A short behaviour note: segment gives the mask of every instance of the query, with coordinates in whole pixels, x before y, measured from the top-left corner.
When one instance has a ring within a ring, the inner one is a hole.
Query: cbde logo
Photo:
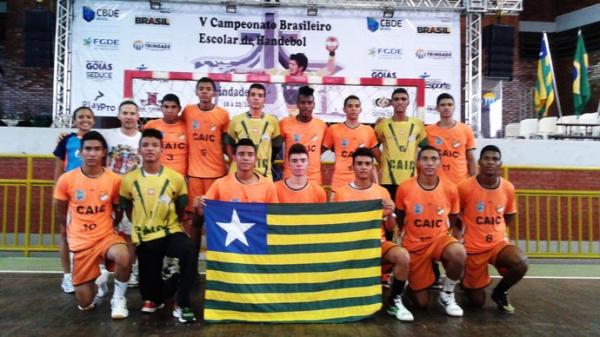
[[[87,22],[91,22],[95,20],[102,21],[106,21],[112,18],[119,18],[119,9],[100,8],[95,10],[88,6],[83,6],[82,11],[83,11],[82,15],[84,20]]]
[[[402,28],[402,23],[403,25],[402,19],[380,19],[371,17],[367,17],[367,27],[369,31],[374,32],[378,30],[383,30],[381,31],[390,30],[396,28]]]

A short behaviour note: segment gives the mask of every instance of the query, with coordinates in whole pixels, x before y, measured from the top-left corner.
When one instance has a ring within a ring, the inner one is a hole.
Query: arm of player
[[[450,227],[451,233],[457,240],[461,241],[463,237],[464,233],[463,231],[462,220],[460,216],[458,215],[452,215],[451,213],[450,218],[450,222],[452,222],[452,217],[455,217],[454,221],[454,225]]]
[[[386,231],[393,232],[394,230],[395,225],[396,221],[395,220],[396,216],[394,212],[395,209],[395,205],[393,200],[389,199],[387,200],[382,200],[383,206],[384,224]]]
[[[373,166],[372,175],[372,181],[378,184],[379,184],[379,177],[381,170],[381,151],[378,143],[378,145],[374,147],[371,149],[377,162],[377,163],[376,167],[375,165]]]
[[[515,222],[516,214],[504,214],[504,220],[507,227],[513,227]]]
[[[61,158],[56,158],[55,162],[54,179],[56,182],[60,176],[64,173],[64,160],[60,159]]]
[[[468,170],[469,176],[473,176],[477,175],[477,162],[475,156],[475,149],[471,149],[467,151],[466,155],[468,164]]]
[[[403,228],[404,227],[406,215],[405,211],[397,208],[395,209],[396,219],[396,224],[400,230],[401,232]]]
[[[450,229],[453,235],[454,235],[455,232],[457,228],[457,222],[459,222],[459,218],[458,214],[449,214],[448,219],[449,217],[449,223]]]
[[[283,143],[283,137],[282,137],[279,135],[272,139],[272,150],[271,161],[274,162],[277,157],[277,156],[281,151],[281,150]]]
[[[175,210],[178,217],[178,220],[182,223],[186,221],[187,219],[186,215],[185,208],[188,202],[188,196],[186,195],[180,195],[175,201]]]
[[[129,198],[122,196],[124,195],[120,195],[119,200],[119,204],[115,209],[115,217],[114,222],[116,227],[120,223],[123,217],[123,213],[126,213],[127,218],[131,221],[132,217],[132,210],[133,204],[132,200],[128,199]]]
[[[206,206],[206,200],[205,196],[197,196],[193,201],[193,206],[196,212],[196,215],[199,216],[203,216],[204,214],[204,210]]]
[[[55,198],[53,201],[55,209],[55,217],[56,223],[57,223],[63,228],[65,228],[67,224],[66,223],[68,206],[68,202],[65,200],[60,200]]]

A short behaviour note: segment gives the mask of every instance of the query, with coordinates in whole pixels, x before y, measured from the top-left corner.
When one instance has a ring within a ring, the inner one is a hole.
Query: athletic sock
[[[446,277],[443,282],[443,286],[442,290],[447,293],[450,293],[454,292],[455,287],[458,282],[459,281],[451,280],[450,278]]]
[[[394,277],[392,285],[392,298],[394,298],[398,296],[402,296],[405,288],[406,282],[405,280],[399,280]]]
[[[125,294],[128,287],[128,282],[123,282],[116,279],[114,281],[114,287],[113,298],[120,298],[125,297]]]

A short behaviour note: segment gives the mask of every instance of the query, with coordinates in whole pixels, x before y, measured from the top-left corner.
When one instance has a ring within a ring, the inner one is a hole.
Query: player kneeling
[[[438,150],[430,146],[423,147],[417,157],[418,176],[406,180],[399,185],[396,195],[396,212],[398,216],[398,224],[404,231],[402,245],[410,254],[409,288],[414,292],[416,303],[419,307],[425,308],[429,302],[428,288],[432,286],[436,280],[432,266],[432,261],[441,261],[446,271],[446,278],[439,296],[439,301],[449,316],[459,317],[463,315],[463,309],[456,303],[454,291],[455,286],[462,277],[466,256],[464,247],[449,232],[449,228],[453,227],[460,209],[458,194],[454,185],[438,176],[438,170],[441,164],[440,154]]]
[[[160,159],[163,150],[162,133],[158,130],[150,128],[143,131],[138,150],[143,159],[143,165],[126,174],[123,179],[120,191],[122,209],[126,211],[133,225],[132,240],[136,245],[136,254],[138,258],[140,282],[139,287],[144,303],[141,312],[150,313],[155,312],[164,306],[164,302],[170,295],[163,283],[162,275],[163,260],[165,256],[177,258],[181,275],[173,315],[184,323],[197,320],[190,306],[189,297],[194,278],[194,258],[192,240],[183,232],[182,220],[187,202],[187,189],[184,177],[176,171],[161,164]]]
[[[125,319],[128,315],[125,294],[131,270],[131,260],[126,242],[117,234],[113,225],[120,222],[120,218],[113,219],[113,209],[117,209],[119,189],[121,181],[119,176],[106,169],[103,165],[107,152],[107,143],[103,136],[94,130],[84,134],[81,140],[80,155],[83,160],[82,166],[61,175],[56,184],[54,195],[57,223],[67,228],[67,237],[70,250],[74,253],[72,273],[72,280],[79,309],[85,311],[90,310],[100,303],[108,290],[106,284],[109,273],[101,273],[98,265],[99,261],[104,261],[107,269],[115,272],[115,286],[111,303],[111,315],[113,319]],[[65,222],[69,211],[71,218],[69,223]]]
[[[291,175],[290,177],[280,180],[275,183],[279,202],[284,203],[322,203],[327,202],[327,196],[325,191],[318,183],[311,181],[307,175],[307,169],[309,166],[309,155],[305,146],[298,143],[291,145],[287,153],[287,160]]]
[[[395,225],[392,214],[394,210],[394,204],[389,193],[386,189],[372,181],[372,175],[374,156],[373,152],[367,148],[357,148],[352,155],[352,168],[354,172],[354,177],[353,181],[338,188],[333,198],[333,202],[372,200],[381,199],[383,202],[383,213],[385,217],[384,223],[387,230],[393,231]],[[408,274],[409,262],[410,258],[408,252],[403,248],[390,241],[386,241],[384,229],[382,226],[381,247],[382,254],[381,256],[382,264],[393,265],[393,273],[394,277],[392,285],[392,292],[393,302],[387,310],[387,312],[402,321],[414,321],[412,313],[403,305],[402,298]]]
[[[485,288],[492,282],[488,272],[488,264],[493,264],[503,277],[492,293],[491,297],[497,305],[499,310],[508,313],[514,313],[514,308],[509,302],[507,290],[523,278],[528,268],[527,258],[520,249],[509,241],[506,237],[506,227],[513,224],[516,212],[515,201],[515,192],[512,184],[498,175],[501,164],[501,152],[496,146],[488,145],[482,149],[479,160],[479,172],[477,176],[466,179],[457,186],[461,202],[464,237],[464,243],[467,253],[466,267],[462,285],[473,305],[482,307],[486,299]]]

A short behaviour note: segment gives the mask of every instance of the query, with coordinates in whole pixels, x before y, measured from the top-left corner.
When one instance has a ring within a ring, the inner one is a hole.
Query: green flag
[[[548,114],[550,106],[553,104],[554,100],[553,74],[551,60],[547,49],[546,34],[544,33],[540,49],[539,57],[538,61],[534,96],[535,110],[538,115],[538,118],[546,117]]]
[[[588,56],[585,49],[583,37],[580,30],[578,36],[578,40],[574,59],[572,72],[573,80],[572,88],[573,94],[574,113],[577,115],[583,114],[585,106],[591,97],[591,91],[587,71],[588,73]]]

